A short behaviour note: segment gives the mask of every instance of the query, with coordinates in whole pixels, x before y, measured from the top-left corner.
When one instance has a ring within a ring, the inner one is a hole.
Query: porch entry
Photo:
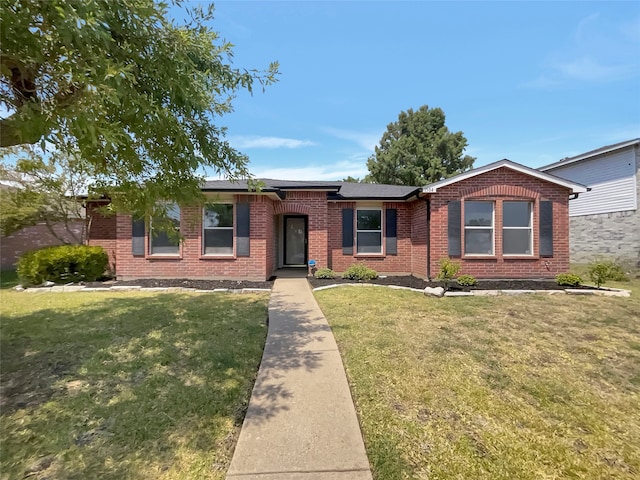
[[[284,266],[307,266],[307,256],[308,232],[307,217],[302,215],[285,215],[283,228],[284,232],[284,240],[283,244],[284,254]]]

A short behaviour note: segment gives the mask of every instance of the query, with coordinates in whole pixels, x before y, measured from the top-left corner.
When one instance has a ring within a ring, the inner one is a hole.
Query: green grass
[[[417,293],[378,288],[342,288],[316,292],[316,297],[331,326],[343,357],[363,431],[368,454],[376,479],[511,479],[528,480],[569,478],[592,479],[636,479],[640,473],[640,281],[624,284],[634,292],[631,298],[560,296],[477,297],[432,299]]]
[[[0,427],[2,444],[0,479],[22,478],[36,470],[30,478],[91,479],[223,479],[229,463],[260,360],[266,335],[267,295],[102,293],[20,293],[3,291],[1,306],[2,415]]]
[[[17,286],[19,282],[17,274],[15,270],[7,270],[3,271],[0,271],[0,290],[4,290],[11,289],[16,286]]]

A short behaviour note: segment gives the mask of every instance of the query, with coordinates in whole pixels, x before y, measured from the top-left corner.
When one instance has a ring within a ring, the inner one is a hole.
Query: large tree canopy
[[[0,0],[0,103],[8,113],[0,122],[0,147],[9,147],[24,144],[36,144],[44,151],[64,153],[78,160],[77,167],[93,179],[93,189],[99,193],[109,192],[114,208],[126,211],[147,210],[160,199],[182,201],[197,198],[205,166],[232,178],[247,177],[247,159],[224,139],[225,129],[219,125],[220,116],[231,111],[231,100],[241,90],[251,91],[254,84],[268,85],[276,80],[278,65],[274,62],[264,71],[238,69],[231,66],[232,44],[222,41],[211,27],[213,8],[181,8],[187,19],[181,22],[170,18],[167,4],[153,0]],[[173,0],[176,6],[183,7],[181,0]]]
[[[439,108],[430,108],[426,105],[415,111],[411,109],[398,115],[398,121],[389,124],[373,155],[366,161],[369,172],[365,181],[380,183],[419,186],[434,182],[468,170],[472,167],[475,158],[467,155],[462,155],[468,143],[462,132],[451,133],[445,125],[445,113]]]

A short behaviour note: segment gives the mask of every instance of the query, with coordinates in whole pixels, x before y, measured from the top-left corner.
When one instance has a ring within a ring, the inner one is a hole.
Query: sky
[[[272,60],[280,63],[279,81],[262,92],[258,87],[252,95],[242,91],[233,101],[235,111],[215,121],[226,127],[230,144],[250,157],[249,171],[256,177],[307,180],[342,180],[345,176],[362,177],[367,173],[366,163],[389,123],[396,121],[400,112],[426,105],[443,109],[450,132],[462,131],[468,142],[466,153],[477,158],[475,167],[506,158],[534,168],[607,145],[640,137],[640,2],[591,1],[521,2],[388,2],[216,1],[213,28],[234,45],[233,65],[239,68],[266,69]]]

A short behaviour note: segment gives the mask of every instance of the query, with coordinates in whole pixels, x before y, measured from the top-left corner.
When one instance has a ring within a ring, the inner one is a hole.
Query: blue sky
[[[339,180],[348,175],[361,177],[367,173],[366,162],[388,124],[396,120],[401,111],[426,105],[444,109],[450,131],[463,131],[468,141],[467,153],[476,157],[476,167],[504,158],[535,167],[609,144],[640,137],[640,2],[275,2],[217,1],[214,28],[234,46],[234,66],[245,68],[266,68],[270,61],[280,61],[280,81],[262,93],[259,88],[252,96],[242,92],[234,101],[235,112],[217,120],[228,128],[228,140],[250,158],[250,170],[255,176],[285,179]]]

